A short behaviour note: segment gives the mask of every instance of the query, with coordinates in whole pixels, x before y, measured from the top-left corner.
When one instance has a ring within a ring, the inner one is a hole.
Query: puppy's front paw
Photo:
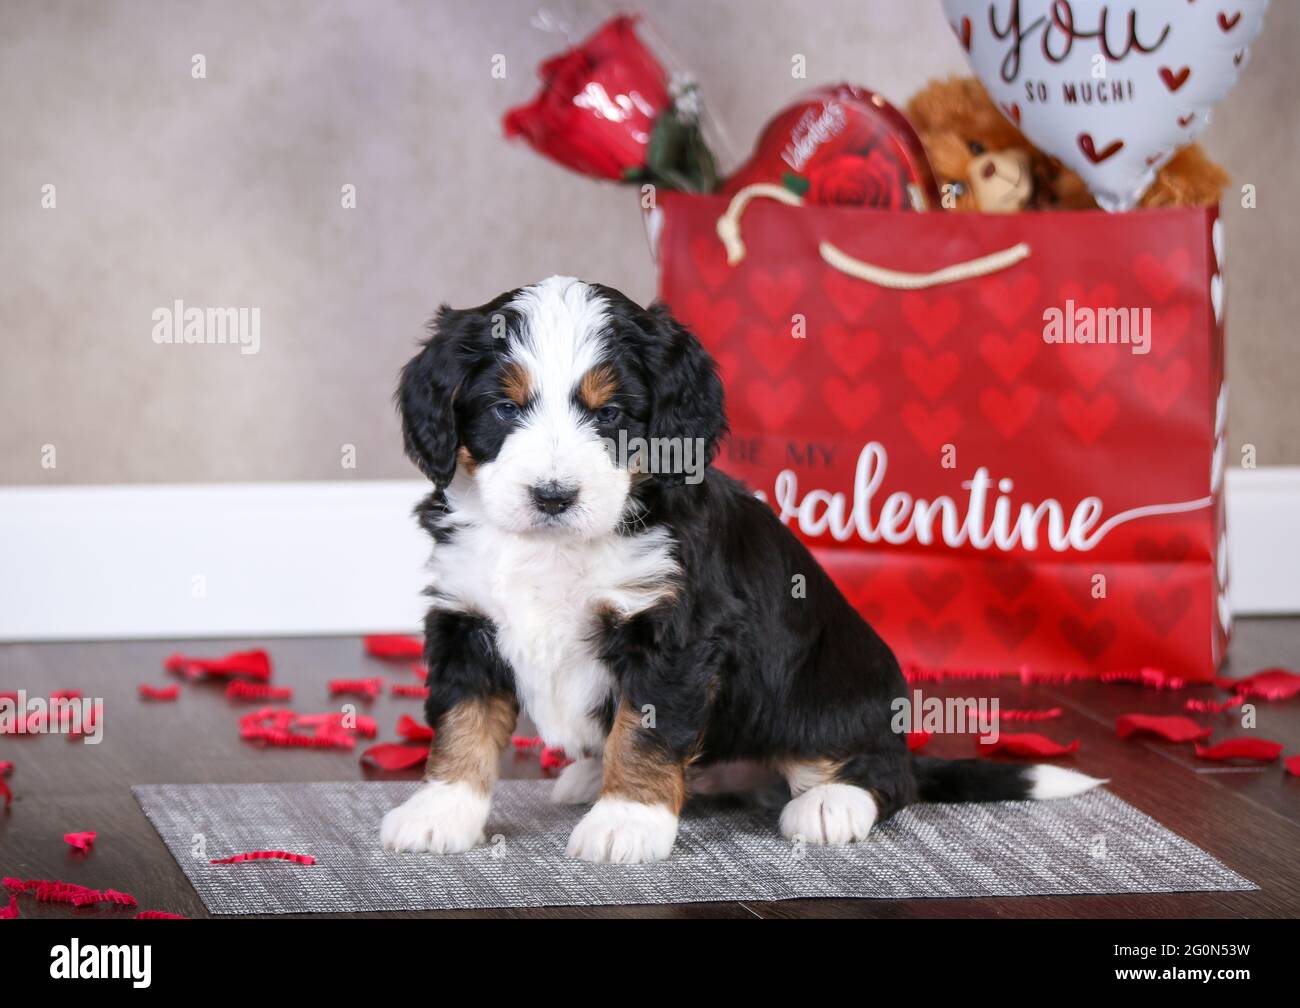
[[[841,783],[828,783],[812,787],[791,800],[784,808],[780,817],[780,830],[787,839],[818,845],[844,845],[866,839],[876,820],[878,812],[875,800],[865,789]]]
[[[432,781],[425,784],[403,804],[387,813],[381,823],[380,836],[383,847],[393,851],[415,851],[437,853],[453,853],[465,851],[485,841],[483,830],[489,811],[490,799],[465,783]]]
[[[669,857],[676,837],[678,817],[666,807],[613,798],[601,798],[574,828],[567,846],[569,856],[592,862],[604,863],[635,864],[662,860]]]
[[[566,766],[560,773],[556,780],[551,793],[551,801],[558,804],[588,804],[597,800],[601,789],[603,773],[603,764],[601,758],[582,758]]]

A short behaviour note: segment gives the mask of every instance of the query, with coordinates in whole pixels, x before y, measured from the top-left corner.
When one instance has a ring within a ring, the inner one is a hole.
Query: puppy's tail
[[[1108,781],[1091,777],[1070,769],[1047,764],[1023,765],[990,762],[977,759],[944,760],[932,757],[913,756],[913,769],[920,801],[947,803],[954,802],[1064,798],[1082,793]]]

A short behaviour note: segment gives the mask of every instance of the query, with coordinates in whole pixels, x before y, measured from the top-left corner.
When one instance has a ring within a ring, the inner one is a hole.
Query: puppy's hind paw
[[[590,804],[598,799],[601,788],[603,775],[603,764],[601,758],[582,758],[568,765],[560,772],[551,791],[550,800],[557,804]]]
[[[787,839],[818,845],[845,845],[866,839],[878,816],[876,802],[865,789],[843,783],[827,783],[809,788],[790,801],[780,815],[780,831]]]
[[[439,853],[455,853],[465,851],[484,842],[484,828],[490,807],[490,798],[466,784],[458,782],[431,781],[426,783],[404,803],[386,814],[381,822],[380,837],[383,847],[388,850]]]

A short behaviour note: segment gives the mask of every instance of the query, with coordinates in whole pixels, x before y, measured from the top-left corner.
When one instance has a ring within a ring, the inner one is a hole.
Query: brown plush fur
[[[913,97],[906,110],[922,141],[941,189],[949,194],[943,205],[961,211],[1008,212],[1027,209],[1093,209],[1097,205],[1078,175],[1032,145],[1000,111],[977,79],[956,77],[931,82]],[[1142,208],[1215,205],[1229,180],[1225,172],[1193,144],[1179,151],[1159,172],[1139,203]],[[1027,176],[1019,186],[1013,185],[1023,169]]]

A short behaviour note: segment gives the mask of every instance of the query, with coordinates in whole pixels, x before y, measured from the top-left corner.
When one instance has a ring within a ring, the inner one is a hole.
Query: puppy
[[[568,854],[594,862],[641,863],[667,858],[673,848],[691,767],[732,760],[762,760],[783,774],[792,796],[779,817],[782,834],[813,844],[845,844],[865,839],[874,825],[911,802],[1049,798],[1077,794],[1101,782],[1063,768],[914,757],[890,726],[891,700],[906,694],[892,651],[849,604],[802,544],[745,488],[710,465],[725,429],[723,389],[714,364],[695,337],[658,305],[643,309],[610,287],[554,276],[469,310],[440,309],[421,352],[404,367],[397,394],[407,453],[436,487],[415,513],[434,540],[432,602],[425,624],[429,723],[436,731],[422,788],[381,822],[381,842],[394,851],[459,852],[482,842],[498,765],[522,705],[545,741],[576,759],[554,785],[557,801],[595,802],[568,839]],[[795,575],[805,578],[805,592],[792,592]]]

